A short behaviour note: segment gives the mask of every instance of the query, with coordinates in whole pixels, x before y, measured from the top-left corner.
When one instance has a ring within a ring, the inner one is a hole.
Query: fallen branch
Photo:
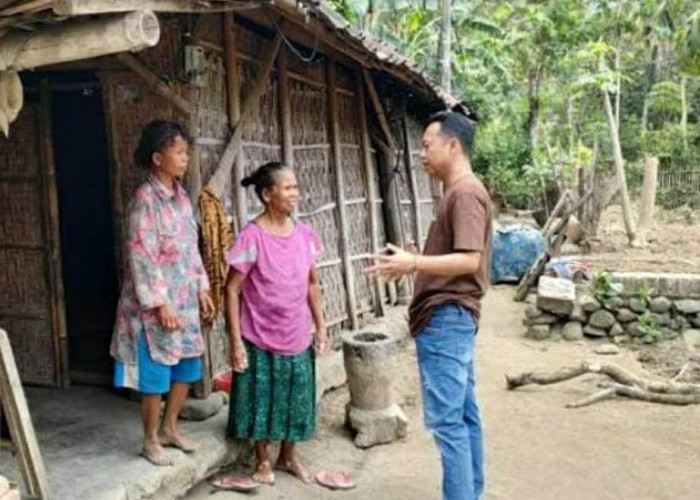
[[[618,365],[611,363],[601,363],[583,362],[578,365],[563,368],[555,372],[525,372],[514,376],[506,375],[507,390],[513,390],[526,385],[549,385],[573,379],[585,374],[603,374],[610,378],[612,382],[605,384],[604,389],[576,402],[568,404],[566,408],[579,408],[587,406],[615,395],[623,396],[643,401],[664,404],[679,405],[700,404],[700,384],[678,382],[678,376],[671,381],[648,380],[634,374]]]

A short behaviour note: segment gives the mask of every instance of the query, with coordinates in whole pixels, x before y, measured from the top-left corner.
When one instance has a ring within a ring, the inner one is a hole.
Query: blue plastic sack
[[[514,225],[506,227],[502,227],[495,230],[493,236],[491,263],[491,283],[517,282],[524,276],[538,257],[545,249],[545,240],[540,231],[527,225]]]

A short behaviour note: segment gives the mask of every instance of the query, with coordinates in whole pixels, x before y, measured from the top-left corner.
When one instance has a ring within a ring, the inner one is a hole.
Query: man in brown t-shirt
[[[424,131],[421,157],[427,172],[443,182],[444,191],[429,231],[423,255],[414,254],[391,245],[392,255],[376,257],[377,263],[367,271],[394,279],[416,272],[414,295],[409,310],[410,330],[416,341],[424,407],[425,424],[434,435],[442,456],[444,500],[477,500],[483,490],[483,452],[480,416],[474,389],[475,383],[473,361],[474,342],[480,313],[480,302],[485,293],[489,280],[491,244],[491,202],[487,191],[472,171],[470,159],[474,133],[473,123],[462,115],[451,112],[440,112],[429,119]]]

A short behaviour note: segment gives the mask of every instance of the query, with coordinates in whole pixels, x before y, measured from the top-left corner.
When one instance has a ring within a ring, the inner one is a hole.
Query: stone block
[[[660,314],[664,314],[670,311],[672,303],[668,298],[664,297],[657,297],[652,299],[651,298],[649,305],[649,309],[654,313]]]
[[[620,353],[620,349],[617,345],[613,344],[604,344],[597,346],[594,350],[595,354],[606,355],[616,355]]]
[[[527,330],[525,336],[528,338],[536,340],[545,340],[551,337],[551,329],[550,325],[531,325]]]
[[[571,321],[575,321],[583,323],[587,322],[587,315],[578,301],[576,301],[572,312],[569,318]]]
[[[608,334],[612,337],[620,336],[625,334],[625,330],[623,326],[619,323],[616,322],[611,328]]]
[[[626,306],[626,300],[621,297],[612,297],[606,301],[602,306],[609,311],[617,312]]]
[[[623,308],[618,312],[617,316],[617,320],[621,323],[629,323],[638,319],[638,315],[629,309]]]
[[[376,410],[363,410],[355,408],[350,404],[347,408],[347,422],[351,428],[357,431],[353,443],[360,448],[367,448],[375,445],[391,443],[406,436],[408,428],[408,420],[401,408],[395,404],[387,408]]]
[[[700,300],[684,299],[674,301],[675,310],[684,315],[692,315],[700,313]]]
[[[633,312],[641,314],[647,311],[648,308],[646,303],[644,300],[637,298],[631,298],[629,301],[629,307]]]
[[[608,330],[615,324],[616,320],[614,315],[610,312],[602,309],[597,311],[592,314],[589,320],[589,325],[598,329],[604,330]]]
[[[644,335],[643,331],[641,329],[641,325],[636,321],[635,321],[628,324],[627,324],[625,328],[627,333],[632,337],[640,337]]]
[[[575,341],[583,339],[583,328],[581,322],[575,321],[570,321],[563,326],[562,332],[562,336],[565,340],[570,341]]]
[[[584,311],[588,313],[592,313],[598,310],[602,307],[600,303],[591,295],[587,294],[583,294],[578,298],[578,302],[581,307]]]
[[[541,313],[537,316],[531,317],[526,317],[523,321],[524,326],[542,325],[550,325],[556,323],[559,319],[559,317],[552,314],[539,312]]]
[[[584,336],[594,338],[602,338],[607,337],[607,331],[596,328],[588,324],[583,330]]]
[[[557,278],[546,276],[542,276],[539,281],[537,293],[537,307],[541,310],[560,316],[567,317],[572,313],[576,296],[576,291],[575,286],[571,281],[561,278]]]

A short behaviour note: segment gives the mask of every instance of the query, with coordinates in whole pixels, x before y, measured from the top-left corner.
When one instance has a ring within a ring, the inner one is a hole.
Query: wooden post
[[[47,475],[36,437],[11,347],[7,333],[0,329],[0,397],[10,431],[12,442],[16,449],[20,469],[30,496],[42,500],[50,497],[50,491],[47,479]]]
[[[404,146],[404,160],[407,177],[408,185],[412,203],[414,220],[413,224],[415,239],[414,243],[419,252],[422,247],[422,238],[423,234],[422,227],[420,199],[415,171],[412,165],[412,143],[408,129],[408,125],[405,114],[401,121]]]
[[[240,119],[231,127],[234,131],[222,156],[215,172],[209,181],[207,185],[218,198],[222,196],[227,180],[230,176],[236,158],[239,154],[242,138],[242,129],[241,122],[247,118],[253,111],[255,106],[258,106],[260,98],[268,88],[270,75],[281,46],[282,39],[279,33],[276,34],[272,48],[263,62],[262,66],[250,93],[243,104]]]
[[[365,170],[365,174],[368,204],[368,208],[370,219],[371,243],[372,253],[376,254],[379,253],[379,222],[377,214],[376,178],[371,151],[371,142],[369,134],[366,107],[366,102],[363,82],[359,77],[356,82],[356,96],[357,102],[363,165]],[[375,312],[377,316],[384,316],[384,296],[381,282],[378,277],[374,277],[373,282],[374,286]]]
[[[653,157],[648,157],[644,159],[644,174],[638,222],[637,228],[640,234],[640,238],[643,242],[646,238],[646,234],[651,228],[653,224],[653,219],[655,208],[656,193],[658,177],[658,168],[659,162],[657,158]]]
[[[199,91],[195,88],[191,88],[188,92],[191,105],[191,110],[188,116],[188,126],[189,132],[193,139],[193,143],[190,152],[190,164],[183,180],[184,186],[189,196],[193,209],[198,211],[198,200],[202,189],[201,160],[200,156],[201,150],[198,144],[198,140],[200,136],[199,117]]]
[[[241,85],[236,44],[236,26],[233,12],[226,12],[224,16],[224,37],[225,59],[226,79],[228,103],[228,113],[229,125],[232,133],[241,116],[241,104],[240,93]],[[237,235],[247,221],[247,207],[245,190],[240,184],[244,176],[243,165],[239,145],[239,150],[234,161],[232,194],[235,194],[235,231]]]
[[[290,168],[294,168],[293,142],[292,127],[292,116],[291,103],[289,91],[288,64],[288,50],[285,48],[281,48],[278,60],[278,81],[280,122],[282,135],[282,146],[283,160]]]
[[[47,222],[45,228],[45,235],[48,248],[48,260],[46,264],[48,269],[52,339],[54,343],[54,353],[57,369],[56,378],[59,387],[68,387],[70,381],[68,361],[68,340],[64,288],[62,270],[60,227],[57,186],[53,142],[50,95],[48,82],[45,78],[40,84],[40,104],[39,115],[40,151],[42,170],[43,197],[46,205]]]
[[[326,64],[327,95],[329,115],[329,129],[331,148],[332,166],[336,186],[340,231],[340,238],[341,256],[347,292],[347,298],[350,321],[353,330],[359,327],[357,308],[353,264],[350,257],[348,220],[342,166],[342,159],[336,86],[336,72],[335,62],[332,58],[328,58]]]

